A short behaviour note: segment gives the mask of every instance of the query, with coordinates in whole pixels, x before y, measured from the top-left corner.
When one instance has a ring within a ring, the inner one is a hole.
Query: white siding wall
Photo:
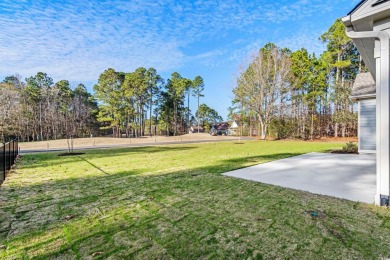
[[[359,101],[359,131],[358,136],[359,134],[359,152],[364,153],[374,153],[376,150],[376,99],[364,99]]]

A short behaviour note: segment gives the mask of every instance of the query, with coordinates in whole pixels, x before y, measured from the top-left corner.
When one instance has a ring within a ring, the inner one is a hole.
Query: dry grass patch
[[[128,145],[162,143],[174,142],[197,141],[211,141],[230,140],[234,140],[239,137],[227,136],[212,136],[207,133],[195,133],[193,134],[188,134],[180,136],[147,136],[135,138],[122,138],[102,137],[82,138],[78,138],[74,139],[74,148],[87,147],[93,147],[112,146],[110,145],[119,146],[124,146]],[[56,140],[41,141],[29,142],[23,142],[19,143],[20,148],[25,151],[32,150],[59,149],[68,149],[68,144],[67,139],[60,139]]]

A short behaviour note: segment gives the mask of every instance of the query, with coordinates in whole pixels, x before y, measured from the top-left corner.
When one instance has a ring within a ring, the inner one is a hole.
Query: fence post
[[[3,174],[2,172],[3,176],[3,181],[5,181],[6,173],[6,149],[5,145],[6,146],[4,142],[3,145]]]
[[[12,163],[11,148],[11,142],[8,142],[8,151],[9,165],[9,171],[11,169]]]
[[[19,148],[17,140],[16,139],[11,141],[7,143],[2,143],[2,147],[0,153],[0,155],[2,158],[1,164],[2,168],[2,172],[0,172],[0,184],[5,181],[7,170],[10,170],[13,164],[14,166],[16,159],[16,158],[19,154]]]
[[[8,142],[8,151],[9,165],[9,169],[7,170],[10,170],[12,165],[12,161],[11,148],[11,142]]]
[[[15,160],[15,151],[14,146],[15,148],[15,143],[13,139],[12,144],[12,164],[14,164]]]

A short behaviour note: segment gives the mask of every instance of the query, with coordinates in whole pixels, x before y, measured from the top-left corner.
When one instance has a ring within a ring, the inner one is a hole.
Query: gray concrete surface
[[[297,156],[275,161],[224,173],[224,175],[239,178],[305,191],[318,194],[327,195],[350,200],[370,203],[374,203],[374,198],[376,191],[376,159],[375,155],[367,154],[363,155],[347,154],[313,153]]]

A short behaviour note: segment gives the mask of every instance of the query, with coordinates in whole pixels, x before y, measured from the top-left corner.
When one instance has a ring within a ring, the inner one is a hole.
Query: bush
[[[294,124],[292,120],[284,119],[275,119],[273,120],[272,120],[270,125],[269,128],[269,135],[275,138],[276,139],[284,139],[292,137],[295,128]]]
[[[358,147],[356,143],[352,142],[349,142],[342,147],[342,151],[346,153],[358,153]]]

